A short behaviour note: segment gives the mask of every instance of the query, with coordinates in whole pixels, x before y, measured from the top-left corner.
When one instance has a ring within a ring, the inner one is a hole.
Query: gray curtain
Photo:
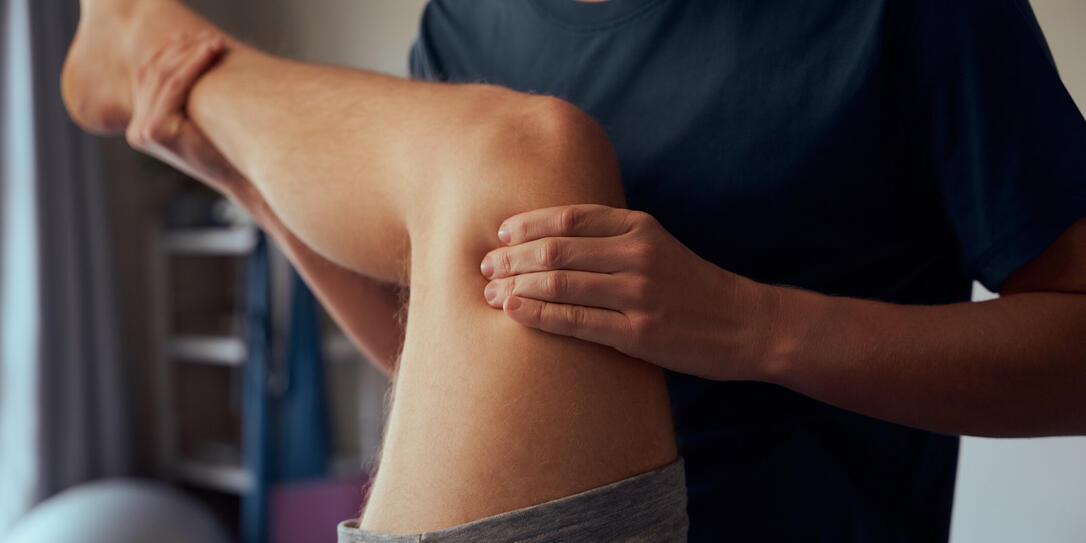
[[[13,522],[35,504],[66,487],[95,478],[126,474],[131,463],[125,417],[123,375],[119,354],[105,208],[95,143],[68,120],[59,96],[59,73],[79,14],[76,0],[3,0],[0,39],[0,161],[3,188],[0,192],[0,540]]]

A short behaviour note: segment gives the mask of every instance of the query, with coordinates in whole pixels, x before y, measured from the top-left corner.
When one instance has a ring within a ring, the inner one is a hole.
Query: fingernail
[[[497,294],[498,287],[493,281],[487,284],[484,290],[484,296],[488,302],[493,302]]]
[[[509,243],[511,238],[510,233],[505,224],[503,224],[498,231],[498,236],[500,240],[504,243]]]
[[[505,307],[507,310],[514,311],[520,308],[522,304],[521,300],[517,297],[514,296],[509,298],[506,302]]]
[[[480,265],[480,270],[483,276],[490,278],[493,273],[493,265],[485,258]]]

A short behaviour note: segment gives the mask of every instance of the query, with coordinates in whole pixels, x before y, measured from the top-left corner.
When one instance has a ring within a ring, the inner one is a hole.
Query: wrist
[[[712,328],[712,344],[706,348],[707,352],[715,353],[702,377],[718,380],[725,380],[774,382],[789,351],[790,340],[783,336],[784,316],[790,302],[790,289],[764,284],[721,270],[722,281],[711,291],[721,293],[712,302],[719,312],[710,320]]]
[[[769,312],[767,311],[768,322],[764,324],[764,346],[758,364],[758,380],[788,387],[796,374],[796,367],[801,361],[801,357],[813,347],[812,335],[818,333],[812,330],[823,318],[825,302],[829,298],[814,292],[791,287],[766,285]]]

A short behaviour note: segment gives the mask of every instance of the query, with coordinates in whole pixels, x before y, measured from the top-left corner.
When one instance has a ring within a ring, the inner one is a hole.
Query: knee
[[[529,95],[495,87],[479,85],[464,89],[473,93],[474,106],[463,109],[460,133],[452,138],[453,144],[444,155],[440,178],[430,185],[431,192],[424,200],[435,202],[440,209],[424,210],[428,220],[446,210],[455,209],[500,220],[503,213],[511,214],[540,207],[578,203],[594,203],[615,206],[625,205],[616,155],[605,132],[590,116],[568,102],[553,97]]]
[[[418,198],[408,225],[412,248],[412,260],[418,258],[462,261],[477,276],[478,259],[498,244],[497,231],[503,220],[518,213],[544,207],[584,203],[623,207],[625,203],[616,155],[604,130],[589,116],[574,106],[557,98],[527,95],[492,87],[474,89],[480,98],[476,109],[465,116],[461,133],[456,137],[450,152],[444,153],[439,177],[429,184],[428,193]]]
[[[509,187],[523,193],[525,205],[558,205],[568,203],[594,203],[624,207],[625,201],[621,185],[618,163],[612,146],[604,130],[588,115],[575,106],[558,98],[541,96],[521,96],[519,107],[496,122],[481,149],[493,164],[501,164],[501,169],[520,178],[506,180]]]

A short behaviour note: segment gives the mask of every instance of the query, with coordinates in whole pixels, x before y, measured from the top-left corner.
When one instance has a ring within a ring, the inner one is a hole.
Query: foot
[[[81,16],[75,37],[68,53],[62,73],[61,88],[62,96],[69,113],[75,122],[89,132],[105,135],[122,134],[131,116],[132,105],[129,60],[125,48],[127,33],[134,9],[134,3],[126,0],[81,0]]]
[[[62,96],[69,113],[75,122],[89,132],[104,135],[118,135],[123,133],[132,116],[132,81],[133,67],[145,64],[152,53],[160,49],[168,37],[183,34],[193,35],[216,28],[175,0],[81,0],[81,17],[63,69],[61,86]]]

